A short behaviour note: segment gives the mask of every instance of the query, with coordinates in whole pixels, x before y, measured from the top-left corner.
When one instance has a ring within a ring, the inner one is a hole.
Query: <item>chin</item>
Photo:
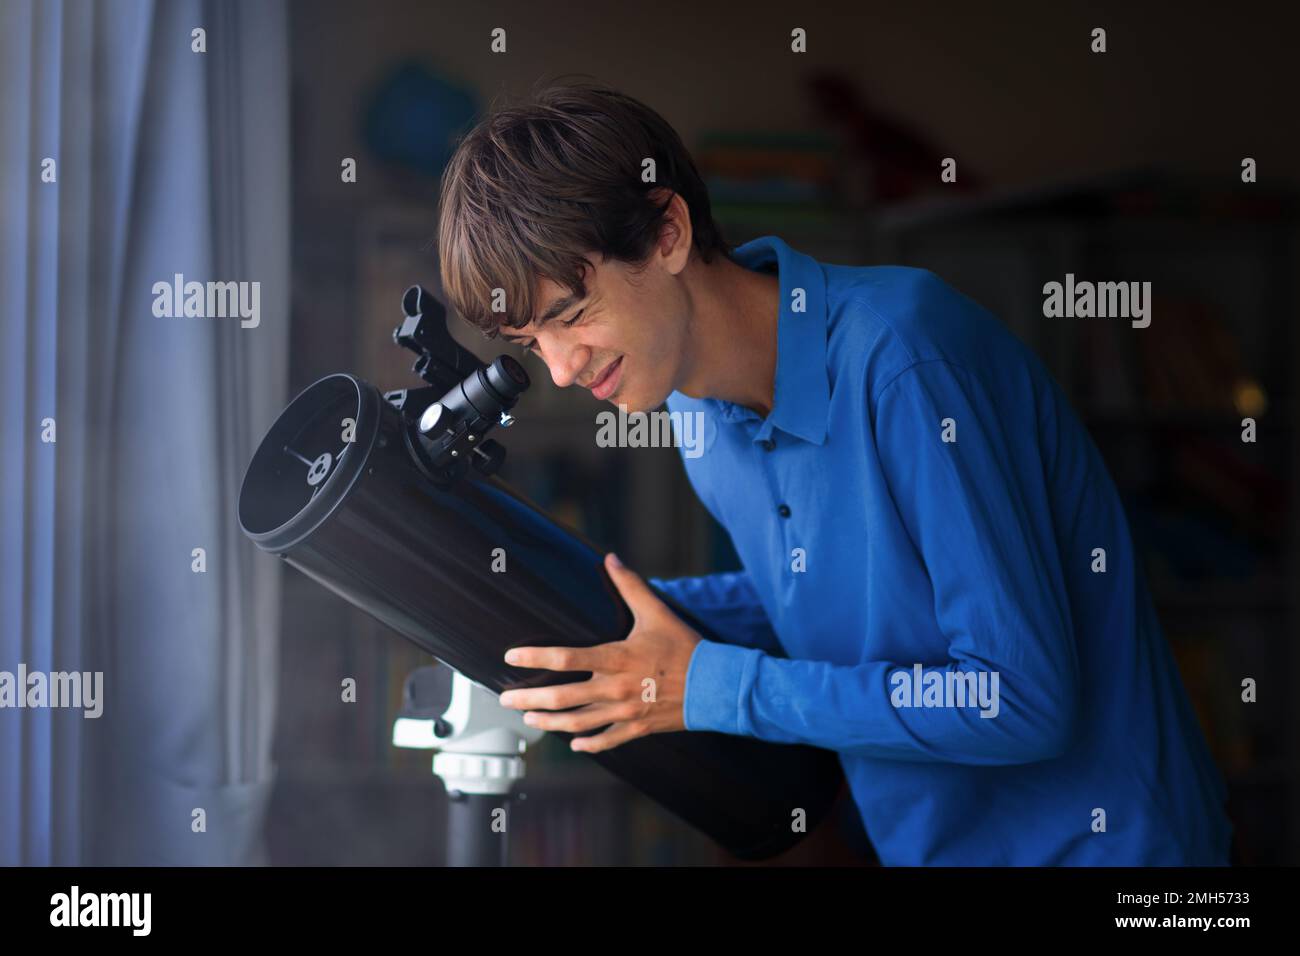
[[[669,381],[659,381],[643,382],[639,376],[628,377],[625,372],[625,377],[616,393],[605,400],[616,408],[621,405],[625,406],[628,413],[653,411],[662,405],[673,390]]]
[[[630,394],[626,396],[618,393],[610,397],[609,402],[616,407],[620,405],[626,406],[627,413],[651,411],[661,406],[669,393],[664,393],[663,397],[656,397],[657,393],[648,397],[644,392]]]

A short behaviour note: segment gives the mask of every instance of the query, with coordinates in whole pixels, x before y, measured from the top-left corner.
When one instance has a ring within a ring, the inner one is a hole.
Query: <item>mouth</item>
[[[588,386],[595,397],[601,400],[609,398],[617,388],[621,380],[622,364],[623,359],[620,357],[605,368],[597,378]]]

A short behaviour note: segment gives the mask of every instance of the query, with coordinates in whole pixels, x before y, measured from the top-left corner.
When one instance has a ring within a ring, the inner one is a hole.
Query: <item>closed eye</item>
[[[585,312],[585,308],[578,311],[573,318],[561,323],[567,327],[571,327],[577,324]],[[521,341],[516,343],[528,351],[536,352],[537,341],[533,339],[525,343]]]

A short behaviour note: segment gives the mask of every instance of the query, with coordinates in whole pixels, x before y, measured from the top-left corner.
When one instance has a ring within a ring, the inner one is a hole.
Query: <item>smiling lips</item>
[[[607,399],[617,387],[621,378],[621,370],[622,356],[608,366],[597,379],[593,381],[589,387],[595,397],[602,400]]]

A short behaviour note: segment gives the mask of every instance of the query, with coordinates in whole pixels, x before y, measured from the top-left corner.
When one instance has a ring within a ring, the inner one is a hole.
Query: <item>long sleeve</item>
[[[962,368],[937,360],[914,364],[883,385],[875,401],[875,440],[885,484],[932,581],[935,619],[950,645],[947,663],[922,667],[922,682],[954,672],[976,672],[997,673],[995,714],[981,717],[981,706],[895,706],[899,688],[915,678],[914,661],[875,660],[852,666],[768,656],[762,650],[702,642],[694,652],[687,675],[685,719],[688,730],[711,730],[888,759],[994,765],[1031,762],[1061,755],[1073,740],[1080,700],[1079,671],[1069,607],[1050,519],[1031,503],[1044,491],[1019,486],[1010,463],[1017,443],[1038,442],[1037,434],[1007,434],[988,393]],[[957,441],[942,441],[945,418],[954,420]],[[865,586],[847,576],[844,588]]]
[[[742,571],[668,579],[650,578],[648,583],[676,601],[710,627],[728,644],[758,649],[780,656],[784,653],[748,574]]]

